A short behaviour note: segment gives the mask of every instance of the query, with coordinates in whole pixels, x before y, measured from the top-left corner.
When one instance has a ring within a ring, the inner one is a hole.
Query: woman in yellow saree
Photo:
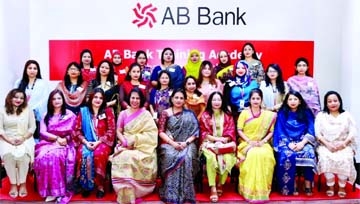
[[[240,143],[237,150],[237,156],[240,161],[240,170],[238,191],[249,202],[265,201],[269,199],[274,168],[275,164],[275,160],[273,150],[269,143],[269,142],[273,135],[274,124],[276,117],[276,113],[261,109],[262,100],[263,96],[261,90],[255,87],[250,93],[250,108],[242,111],[239,117],[237,125],[238,131],[240,138]]]
[[[114,189],[117,194],[117,203],[135,203],[136,199],[144,196],[152,192],[155,187],[155,181],[157,173],[157,159],[156,150],[158,138],[158,132],[157,127],[150,113],[144,108],[145,98],[140,90],[136,88],[129,93],[129,100],[130,108],[121,112],[119,116],[117,128],[117,137],[119,142],[115,148],[114,153],[110,158],[112,165],[112,169],[111,173],[112,177],[112,181]]]

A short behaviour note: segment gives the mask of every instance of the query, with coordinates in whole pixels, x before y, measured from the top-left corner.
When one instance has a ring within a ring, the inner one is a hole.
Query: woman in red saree
[[[112,108],[106,108],[106,104],[104,91],[100,88],[95,88],[89,99],[87,106],[81,108],[75,126],[75,138],[78,142],[77,153],[76,155],[77,167],[76,177],[83,191],[82,193],[83,197],[88,197],[93,189],[97,186],[97,192],[96,197],[100,198],[104,197],[104,184],[107,161],[112,149],[115,133],[115,117]]]

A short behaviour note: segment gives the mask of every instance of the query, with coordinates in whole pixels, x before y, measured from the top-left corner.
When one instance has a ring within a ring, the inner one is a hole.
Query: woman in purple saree
[[[74,176],[75,160],[75,150],[71,135],[74,127],[76,116],[75,114],[65,108],[64,96],[61,91],[56,89],[50,93],[47,106],[48,110],[40,125],[40,142],[35,145],[35,155],[34,170],[35,170],[38,187],[38,191],[41,197],[46,197],[47,202],[57,199],[57,203],[68,203],[73,195],[72,190]]]

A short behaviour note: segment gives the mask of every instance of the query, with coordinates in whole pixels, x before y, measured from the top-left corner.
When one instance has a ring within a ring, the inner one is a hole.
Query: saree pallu
[[[114,189],[117,194],[117,203],[135,203],[136,198],[142,197],[153,192],[155,185],[155,181],[157,174],[157,155],[156,150],[158,139],[158,132],[157,127],[150,113],[143,108],[130,115],[127,115],[127,110],[122,111],[119,116],[118,127],[122,127],[124,136],[128,144],[135,144],[131,149],[127,149],[115,156],[111,158],[112,166],[111,175]]]
[[[304,121],[297,120],[297,113],[293,112],[286,113],[281,109],[278,114],[278,118],[275,126],[274,137],[274,147],[276,154],[277,165],[276,168],[277,182],[280,192],[285,195],[292,195],[294,191],[294,186],[296,174],[296,167],[312,167],[314,172],[316,172],[316,161],[315,148],[317,144],[314,135],[314,118],[312,112],[309,110],[306,111],[306,120]],[[289,148],[289,144],[301,142],[305,137],[309,142],[299,151],[294,151]]]
[[[78,119],[76,126],[77,131],[76,133],[78,138],[82,138],[79,135],[83,134],[87,141],[96,141],[100,140],[101,142],[94,151],[87,149],[86,145],[82,144],[78,146],[76,155],[77,167],[76,178],[79,179],[81,187],[86,190],[92,190],[95,186],[102,186],[105,178],[106,168],[108,157],[111,152],[111,147],[113,144],[115,128],[115,123],[114,114],[111,108],[106,108],[104,113],[97,117],[97,125],[95,128],[94,123],[95,123],[93,117],[90,113],[88,107],[82,107]]]
[[[265,143],[262,147],[253,147],[243,140],[238,146],[237,155],[240,160],[244,160],[240,165],[239,185],[238,188],[240,194],[243,195],[246,200],[251,201],[258,201],[262,202],[269,199],[269,194],[270,194],[275,161],[273,150],[269,143]],[[276,115],[275,113],[268,111],[261,111],[261,114],[257,117],[253,116],[250,110],[247,109],[241,112],[238,121],[238,129],[242,130],[245,135],[252,141],[260,141],[269,133],[273,131]]]
[[[173,146],[165,143],[160,145],[159,150],[160,169],[163,182],[159,190],[160,199],[164,202],[169,203],[196,203],[195,196],[195,192],[193,180],[199,168],[198,157],[197,155],[198,151],[195,142],[191,142],[184,150],[180,151],[176,150]],[[176,142],[183,142],[191,136],[199,137],[199,128],[197,120],[193,112],[189,110],[184,109],[183,112],[168,117],[166,111],[163,112],[159,120],[159,132],[164,131],[167,135],[171,135]]]
[[[63,203],[68,203],[73,195],[73,184],[75,165],[75,155],[76,151],[71,136],[75,122],[76,116],[69,110],[67,110],[65,115],[57,115],[50,117],[47,127],[43,119],[40,128],[40,142],[35,145],[35,155],[34,170],[36,174],[38,189],[38,191],[41,197],[45,197],[49,196],[60,197],[58,202]],[[65,147],[60,145],[55,141],[48,141],[49,136],[53,136],[54,135],[62,138],[66,138],[68,143]]]

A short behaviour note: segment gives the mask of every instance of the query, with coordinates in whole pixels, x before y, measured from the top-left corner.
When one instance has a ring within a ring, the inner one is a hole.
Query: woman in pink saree
[[[68,203],[73,195],[72,191],[74,175],[75,161],[75,149],[71,134],[73,130],[76,118],[76,115],[69,110],[67,110],[63,93],[59,90],[56,89],[50,93],[48,100],[48,110],[45,116],[40,123],[40,142],[35,145],[35,157],[34,170],[35,170],[38,187],[38,191],[41,197],[46,197],[46,202],[52,201],[56,199],[58,203]]]
[[[135,203],[136,199],[144,196],[152,192],[155,187],[155,181],[157,173],[157,157],[156,150],[158,139],[158,132],[157,127],[150,113],[144,108],[145,98],[141,91],[137,88],[130,90],[128,104],[130,104],[130,108],[122,111],[118,117],[117,132],[118,143],[115,148],[114,153],[110,158],[112,165],[112,169],[111,173],[112,177],[112,181],[114,189],[117,194],[117,203]]]

